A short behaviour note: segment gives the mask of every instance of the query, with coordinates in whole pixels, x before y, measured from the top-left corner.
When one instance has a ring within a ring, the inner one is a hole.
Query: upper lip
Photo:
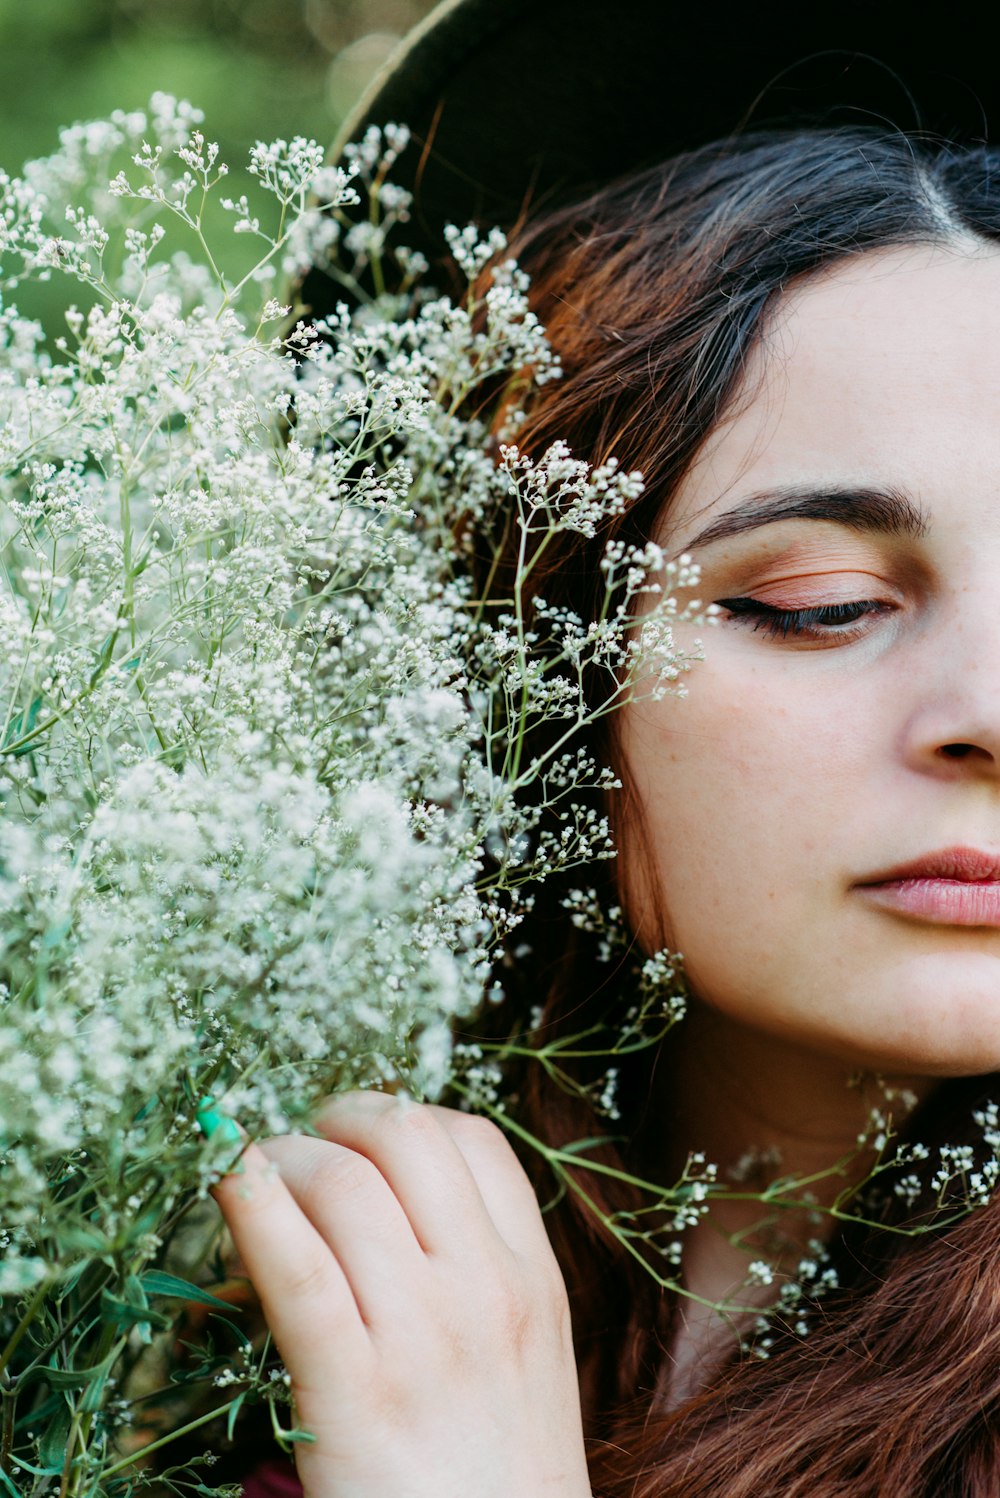
[[[969,882],[1000,881],[1000,852],[990,853],[966,846],[956,846],[921,855],[859,881],[865,885],[908,879],[935,878]]]

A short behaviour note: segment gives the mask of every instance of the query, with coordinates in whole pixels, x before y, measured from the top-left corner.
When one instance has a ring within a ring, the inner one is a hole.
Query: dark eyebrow
[[[902,492],[891,489],[848,487],[803,488],[794,486],[759,492],[748,497],[713,521],[684,545],[686,550],[783,520],[797,519],[829,521],[860,531],[922,539],[928,534],[929,527],[923,513]]]

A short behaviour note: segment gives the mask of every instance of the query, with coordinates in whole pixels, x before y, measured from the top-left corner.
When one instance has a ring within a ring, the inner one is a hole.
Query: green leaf
[[[11,1453],[9,1459],[18,1469],[30,1472],[39,1477],[50,1477],[61,1471],[61,1465],[51,1470],[42,1469]],[[18,1498],[24,1498],[24,1494],[18,1491]]]
[[[102,1380],[107,1377],[118,1357],[118,1349],[113,1349],[104,1359],[89,1367],[69,1368],[65,1369],[41,1366],[37,1369],[38,1376],[46,1381],[54,1390],[75,1390],[86,1388],[96,1380]]]
[[[559,1147],[559,1153],[564,1154],[580,1154],[587,1150],[597,1148],[605,1144],[623,1141],[627,1136],[604,1135],[595,1137],[578,1139]]]
[[[236,1419],[249,1391],[245,1390],[237,1396],[236,1396],[231,1405],[227,1419],[227,1425],[226,1434],[227,1440],[231,1442],[233,1438]]]
[[[317,1438],[314,1433],[301,1428],[287,1429],[280,1424],[273,1399],[268,1399],[268,1405],[273,1433],[278,1446],[287,1454],[291,1454],[291,1447],[295,1444],[314,1444]]]
[[[159,1312],[154,1311],[146,1304],[141,1305],[116,1298],[104,1290],[101,1295],[101,1320],[118,1330],[125,1331],[133,1327],[167,1329],[172,1323],[170,1318]]]
[[[216,1313],[209,1319],[214,1322],[221,1322],[233,1335],[238,1345],[246,1342],[246,1332],[224,1317]],[[231,1311],[241,1312],[241,1307],[228,1307]]]
[[[88,1256],[78,1260],[76,1264],[66,1271],[64,1276],[54,1288],[54,1295],[58,1303],[62,1303],[66,1297],[74,1292],[88,1273],[93,1277],[95,1274],[100,1275],[100,1270],[94,1270],[93,1262]]]
[[[61,1471],[65,1462],[66,1446],[72,1424],[72,1410],[69,1404],[64,1404],[47,1425],[42,1435],[39,1446],[39,1460],[43,1471],[47,1474],[53,1474]]]
[[[133,1274],[126,1276],[124,1295],[126,1302],[130,1305],[143,1309],[148,1309],[148,1297],[140,1278]]]
[[[120,1343],[98,1364],[88,1371],[91,1375],[80,1402],[80,1410],[91,1412],[100,1409],[105,1395],[105,1390],[108,1378],[117,1363],[122,1350]]]
[[[84,1388],[97,1373],[99,1368],[91,1369],[87,1368],[78,1370],[69,1369],[47,1368],[43,1366],[33,1371],[55,1390],[76,1390]]]
[[[66,603],[70,596],[72,591],[71,587],[68,585],[58,589],[53,593],[52,602],[51,618],[58,618],[63,613]]]
[[[107,636],[101,647],[97,662],[91,674],[89,681],[89,686],[93,687],[108,668],[111,661],[118,634],[117,628]]]
[[[109,1246],[108,1238],[86,1225],[79,1223],[68,1223],[63,1231],[64,1240],[69,1247],[87,1253],[98,1255],[103,1258]]]
[[[33,699],[28,708],[12,719],[5,734],[1,748],[15,742],[25,734],[31,732],[34,727],[44,698],[40,695]],[[14,752],[16,758],[27,751],[28,745]]]
[[[50,950],[61,945],[72,928],[72,918],[68,917],[46,928],[42,937],[41,946],[42,950]]]
[[[157,1271],[149,1271],[142,1276],[141,1282],[148,1295],[158,1295],[176,1298],[240,1313],[241,1309],[180,1277]]]

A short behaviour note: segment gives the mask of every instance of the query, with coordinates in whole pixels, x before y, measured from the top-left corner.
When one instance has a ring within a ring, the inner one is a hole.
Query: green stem
[[[9,1478],[12,1474],[11,1452],[12,1454],[17,1400],[17,1394],[9,1374],[5,1370],[0,1377],[0,1400],[2,1400],[2,1434],[0,1434],[0,1468]]]
[[[73,1456],[80,1429],[80,1411],[74,1413],[66,1444],[64,1462],[60,1479],[59,1498],[67,1498],[73,1462]]]
[[[502,536],[494,550],[489,571],[483,587],[481,597],[474,603],[475,611],[473,618],[474,624],[478,624],[482,617],[484,610],[491,605],[490,593],[507,543],[511,520],[509,511],[505,518]]]
[[[35,1316],[51,1286],[49,1280],[44,1280],[36,1289],[22,1318],[8,1342],[0,1360],[0,1379],[9,1378],[9,1364],[23,1337],[34,1320]]]
[[[103,1482],[173,1441],[205,1425],[227,1413],[237,1401],[234,1399],[218,1409],[208,1412],[185,1425],[174,1430],[104,1470],[100,1476]]]
[[[379,226],[379,198],[378,191],[385,179],[385,171],[378,173],[369,196],[369,221],[373,229],[377,230]],[[382,296],[385,291],[385,283],[380,252],[376,250],[372,255],[369,262],[376,297]]]
[[[51,1356],[65,1341],[68,1336],[85,1317],[98,1300],[110,1276],[110,1275],[85,1299],[74,1313],[63,1325],[58,1335],[54,1338],[27,1364],[18,1372],[18,1381],[23,1380],[26,1375],[48,1361]]]
[[[122,612],[128,623],[131,648],[135,646],[134,590],[134,578],[132,568],[132,530],[129,485],[124,457],[119,442],[117,446],[122,469],[122,473],[119,495],[119,507],[123,541],[124,584],[122,606]]]

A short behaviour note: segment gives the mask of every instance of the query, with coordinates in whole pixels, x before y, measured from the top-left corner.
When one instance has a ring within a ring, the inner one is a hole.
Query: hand
[[[298,1473],[309,1498],[590,1498],[567,1295],[530,1183],[500,1130],[483,1118],[380,1094],[353,1092],[329,1101],[315,1124],[325,1138],[278,1137],[244,1151],[241,1172],[224,1177],[214,1191],[292,1381],[298,1424],[316,1436],[315,1444],[295,1443]]]

